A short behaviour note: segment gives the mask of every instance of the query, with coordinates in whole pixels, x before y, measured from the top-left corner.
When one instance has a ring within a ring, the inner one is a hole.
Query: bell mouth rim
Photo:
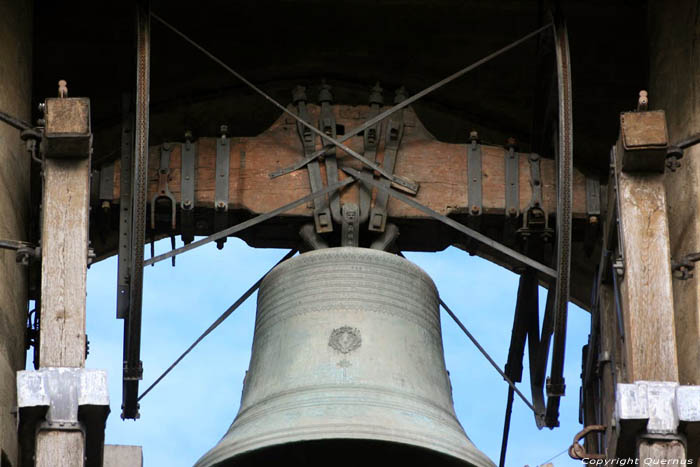
[[[463,450],[454,449],[454,445],[442,441],[439,437],[430,438],[423,432],[404,430],[388,431],[385,426],[378,425],[374,427],[367,425],[340,424],[335,428],[328,425],[309,426],[293,431],[285,430],[279,434],[259,435],[251,436],[249,440],[238,441],[234,444],[227,445],[220,442],[198,460],[194,467],[212,467],[227,464],[222,463],[235,457],[250,454],[270,448],[322,441],[365,441],[404,445],[411,448],[421,449],[445,456],[457,462],[462,462],[475,467],[495,467],[494,463],[466,437],[467,444],[463,444]]]

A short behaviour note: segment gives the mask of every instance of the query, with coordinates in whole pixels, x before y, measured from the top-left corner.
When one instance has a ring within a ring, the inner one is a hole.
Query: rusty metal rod
[[[214,330],[251,296],[260,286],[263,280],[272,269],[293,256],[297,253],[298,249],[292,249],[269,270],[255,283],[246,291],[223,313],[179,356],[144,392],[138,397],[137,401],[141,400],[177,365],[208,335]]]
[[[552,26],[552,23],[548,23],[517,40],[469,65],[438,82],[428,87],[399,103],[349,131],[341,138],[338,141],[342,143],[347,140],[390,116],[396,112],[406,107],[419,99],[464,75],[535,36]],[[274,178],[298,170],[313,160],[324,154],[329,148],[325,147],[320,150],[315,152],[306,158],[286,168],[280,169],[270,174],[270,178]]]
[[[440,304],[443,308],[454,321],[488,361],[504,379],[510,387],[523,401],[536,415],[539,415],[533,404],[528,400],[516,386],[514,382],[509,378],[488,353],[462,323],[459,319],[445,303],[440,297]]]
[[[374,162],[373,162],[346,146],[340,141],[326,134],[301,118],[270,96],[228,65],[185,34],[154,13],[151,13],[151,16],[222,67],[260,95],[266,100],[317,135],[336,146],[393,182],[403,187],[411,193],[415,193],[419,190],[416,183],[390,173]]]
[[[12,116],[4,112],[0,111],[0,121],[4,122],[18,130],[27,131],[31,131],[33,130],[32,126],[28,123],[18,118]]]

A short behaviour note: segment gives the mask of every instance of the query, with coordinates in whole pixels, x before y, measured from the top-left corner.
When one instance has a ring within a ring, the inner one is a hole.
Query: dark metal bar
[[[557,165],[558,170],[557,229],[557,280],[555,284],[555,307],[553,345],[550,377],[547,383],[547,405],[546,422],[549,427],[559,426],[558,413],[560,399],[565,393],[564,365],[568,306],[570,287],[570,271],[572,227],[571,223],[573,198],[572,190],[573,176],[573,143],[571,69],[567,28],[562,18],[558,18],[553,28],[557,60],[559,99],[559,120]]]
[[[504,420],[504,426],[503,430],[501,450],[500,455],[499,467],[505,467],[505,462],[508,442],[512,411],[512,408],[514,400],[514,393],[513,388],[509,387],[508,392],[507,401]]]
[[[272,211],[257,216],[253,218],[218,232],[202,239],[181,247],[151,258],[144,262],[145,266],[151,265],[169,258],[183,253],[212,242],[239,232],[248,228],[254,226],[278,215],[326,194],[339,189],[355,181],[355,178],[346,178],[335,184],[327,187],[317,192],[309,194]]]
[[[471,216],[479,216],[482,212],[482,155],[481,146],[478,140],[477,132],[473,131],[470,136],[471,141],[467,149],[467,168],[468,190],[468,200],[469,212]]]
[[[139,408],[137,400],[139,382],[142,378],[143,371],[140,356],[142,294],[143,278],[143,252],[145,238],[148,171],[149,137],[150,71],[150,0],[142,0],[137,3],[136,23],[137,45],[135,127],[135,152],[132,190],[133,194],[132,207],[133,211],[131,251],[131,267],[130,298],[128,316],[125,322],[122,418],[139,418]]]
[[[118,264],[117,307],[116,315],[118,319],[125,319],[128,314],[130,298],[131,254],[132,222],[132,194],[133,146],[134,142],[133,123],[133,116],[131,112],[131,95],[125,92],[122,97],[121,157],[120,162],[120,206],[119,229]]]
[[[700,133],[698,133],[687,138],[675,144],[675,146],[681,148],[681,149],[685,149],[696,144],[700,143]]]
[[[210,52],[176,28],[154,13],[151,13],[151,16],[215,62],[221,66],[260,95],[266,100],[304,126],[331,144],[336,146],[364,164],[370,167],[393,182],[414,193],[418,191],[418,185],[415,183],[398,176],[391,175],[380,166],[364,157],[350,148],[346,146],[340,141],[328,135],[302,119],[270,96]]]
[[[393,197],[440,221],[479,242],[497,251],[506,255],[517,262],[518,265],[524,267],[529,266],[541,272],[549,279],[556,279],[557,275],[556,271],[549,267],[495,241],[476,231],[465,226],[454,220],[435,211],[389,187],[383,186],[379,181],[367,176],[352,168],[343,167],[342,170],[353,177],[376,188],[380,191],[387,192]]]
[[[191,243],[194,239],[195,226],[194,225],[194,205],[196,176],[195,167],[197,144],[190,141],[191,135],[189,131],[186,135],[186,141],[181,146],[181,208],[180,212],[181,218],[181,233],[182,239],[185,244]]]
[[[298,250],[292,249],[245,292],[221,315],[177,358],[136,400],[140,401],[177,365],[208,335],[214,330],[251,296],[259,287],[263,280],[272,269],[296,254]]]
[[[337,141],[341,143],[349,139],[390,116],[396,112],[410,105],[414,102],[462,76],[526,41],[551,27],[553,23],[549,23],[539,28],[517,40],[471,64],[436,83],[426,88],[383,112],[351,130]],[[273,178],[293,172],[299,169],[311,161],[325,153],[328,148],[323,148],[313,154],[309,157],[286,168],[281,169],[270,174],[271,178]]]
[[[439,303],[472,342],[482,354],[503,378],[508,383],[510,387],[537,416],[537,411],[531,402],[527,399],[498,365],[483,347],[479,343],[441,298]]]
[[[28,123],[18,118],[12,116],[4,112],[0,111],[0,121],[4,122],[18,130],[25,131],[32,131],[33,127]]]

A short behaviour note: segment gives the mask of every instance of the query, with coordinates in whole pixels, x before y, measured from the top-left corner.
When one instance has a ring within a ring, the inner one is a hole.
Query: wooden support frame
[[[480,216],[472,216],[468,193],[468,142],[458,144],[439,141],[429,133],[411,107],[404,109],[405,128],[396,164],[396,173],[416,181],[421,185],[415,199],[431,209],[465,224],[471,219],[478,217],[481,232],[499,241],[505,212],[505,169],[502,146],[481,144],[482,160],[481,174],[483,198],[483,208]],[[268,174],[302,159],[303,151],[294,120],[282,114],[268,129],[254,137],[230,137],[228,225],[233,225],[307,195],[311,191],[306,169],[272,179]],[[466,240],[410,206],[390,200],[388,204],[388,214],[401,230],[401,248],[410,251],[440,251],[453,244],[479,255]],[[194,211],[192,224],[196,235],[209,235],[215,232],[213,207],[215,190],[216,137],[200,137],[196,142]],[[300,228],[313,218],[313,205],[303,205],[276,219],[241,234],[241,238],[254,247],[292,248],[298,245]],[[586,176],[575,169],[573,180],[573,205],[574,241],[582,241],[587,220],[586,205]],[[574,258],[572,300],[582,307],[589,307],[591,263],[588,259]],[[556,177],[554,160],[542,154],[541,169],[542,207],[552,217],[556,212]],[[92,238],[98,259],[116,253],[118,220],[115,214],[110,225],[105,221],[92,230],[100,233]],[[333,105],[339,127],[354,128],[367,120],[371,114],[370,106]],[[532,197],[528,153],[518,153],[520,211],[525,212]],[[183,143],[169,142],[173,149],[171,156],[169,187],[177,203],[181,204],[181,157]],[[113,184],[112,212],[117,214],[120,194],[120,169],[116,162]],[[148,200],[157,193],[158,183],[157,162],[152,162],[149,168]],[[341,201],[358,204],[360,188],[353,186],[341,192]],[[339,164],[357,169],[362,168],[354,159],[338,150]],[[363,152],[363,136],[349,138],[346,144],[356,151]],[[308,105],[310,119],[317,120],[321,109],[315,105]],[[371,233],[361,226],[361,238],[369,247]],[[377,160],[381,164],[385,151],[383,137],[377,152]],[[160,147],[152,146],[150,161],[157,161]],[[512,269],[505,258],[486,258]],[[181,227],[178,219],[178,233]]]
[[[614,407],[620,396],[618,391],[620,383],[651,382],[648,384],[679,383],[679,377],[672,281],[669,228],[663,172],[658,169],[664,165],[665,151],[668,141],[664,114],[660,111],[621,114],[620,136],[611,153],[611,179],[608,188],[608,208],[603,237],[603,248],[597,281],[597,294],[593,310],[599,321],[598,348],[588,349],[597,353],[599,395],[593,404],[586,396],[586,411],[591,412],[590,405],[595,405],[602,423],[607,426],[602,449],[608,458],[636,456],[640,459],[660,459],[686,461],[686,449],[678,433],[666,433],[662,436],[646,434],[646,423],[636,423],[623,417],[618,424],[615,420],[621,416]],[[654,414],[653,417],[677,417],[675,407],[654,408],[675,413]]]
[[[41,296],[40,367],[64,367],[81,368],[85,366],[86,348],[86,280],[88,260],[88,244],[90,179],[90,156],[91,148],[89,100],[84,98],[46,99],[46,138],[53,142],[46,152],[43,167],[43,194],[41,223],[42,255],[41,267],[42,277]],[[85,434],[81,431],[39,430],[36,437],[35,466],[48,467],[57,465],[83,466],[85,456]],[[57,147],[55,154],[50,151]]]

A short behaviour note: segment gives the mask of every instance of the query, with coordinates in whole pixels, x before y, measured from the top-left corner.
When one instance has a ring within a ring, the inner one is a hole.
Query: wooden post
[[[45,108],[46,130],[41,235],[42,269],[40,351],[40,367],[84,367],[86,350],[85,322],[86,318],[86,280],[88,253],[88,232],[91,135],[90,137],[89,99],[47,99]],[[36,438],[35,465],[39,467],[61,466],[83,466],[85,454],[85,438],[81,431],[40,430]]]
[[[617,181],[617,198],[620,222],[620,236],[619,243],[623,272],[620,278],[620,290],[625,339],[626,382],[648,381],[661,382],[679,382],[675,329],[669,230],[664,182],[665,155],[668,141],[664,112],[632,112],[621,114],[620,137],[614,152]],[[678,441],[643,439],[635,450],[639,458],[685,460],[685,449]]]

